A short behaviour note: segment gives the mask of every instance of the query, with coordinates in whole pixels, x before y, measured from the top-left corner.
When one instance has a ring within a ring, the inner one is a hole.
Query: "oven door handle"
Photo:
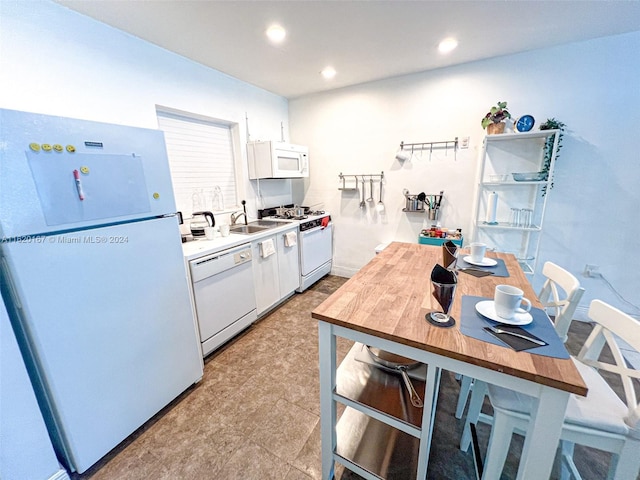
[[[332,226],[332,222],[328,222],[330,223],[325,227],[321,226],[315,227],[311,229],[299,232],[302,234],[300,235],[306,236],[307,234],[311,234],[317,232],[317,231],[321,231],[329,227],[330,226]]]

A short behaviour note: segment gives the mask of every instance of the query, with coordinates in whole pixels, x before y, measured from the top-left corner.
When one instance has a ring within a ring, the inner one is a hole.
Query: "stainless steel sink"
[[[275,220],[258,220],[249,223],[248,225],[240,224],[234,225],[230,227],[230,233],[243,234],[252,234],[257,233],[274,228],[282,226],[286,222]]]
[[[263,219],[252,222],[249,223],[249,226],[254,225],[269,227],[270,228],[282,226],[283,224],[288,223],[288,222],[280,220],[266,219]]]
[[[230,227],[230,233],[244,234],[248,234],[257,233],[262,231],[267,230],[272,227],[265,226],[251,225],[235,225]]]

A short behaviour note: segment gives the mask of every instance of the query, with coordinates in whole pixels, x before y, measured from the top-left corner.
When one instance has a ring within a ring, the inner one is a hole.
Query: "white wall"
[[[532,113],[539,123],[552,116],[568,125],[549,202],[539,261],[554,260],[578,275],[586,263],[596,264],[625,298],[639,304],[640,277],[633,269],[639,263],[632,255],[638,239],[639,156],[634,137],[640,117],[640,73],[636,52],[640,44],[640,32],[510,56],[376,82],[290,101],[195,63],[50,2],[0,1],[0,107],[152,128],[157,128],[155,106],[159,105],[237,123],[245,179],[245,111],[253,139],[280,139],[280,122],[284,122],[287,140],[310,145],[311,175],[309,181],[260,181],[265,207],[293,201],[310,205],[322,202],[336,222],[335,274],[351,275],[372,257],[376,244],[392,240],[416,241],[420,229],[430,223],[419,215],[402,213],[404,187],[415,193],[445,191],[442,225],[470,232],[475,170],[483,133],[478,121],[497,100],[508,100],[512,114]],[[338,173],[376,173],[385,170],[384,200],[388,210],[385,216],[359,210],[357,195],[338,192]],[[455,161],[451,151],[419,156],[405,166],[393,159],[400,142],[442,141],[456,137],[471,136],[471,148],[459,151]],[[580,278],[587,290],[583,304],[597,297],[629,310],[600,280]],[[251,217],[258,206],[256,181],[242,184]],[[533,278],[534,287],[540,288],[540,277]]]
[[[0,108],[5,108],[157,129],[156,105],[224,120],[238,124],[243,182],[239,199],[247,198],[249,215],[255,215],[257,183],[248,181],[245,145],[246,141],[245,112],[248,117],[251,139],[281,139],[281,121],[288,136],[288,104],[286,99],[174,54],[49,1],[21,1],[1,0],[0,5]],[[259,183],[266,203],[291,200],[291,181],[281,180]]]
[[[637,139],[640,116],[640,70],[637,54],[640,48],[640,32],[629,34],[492,59],[434,71],[404,76],[291,100],[289,106],[292,141],[310,146],[311,178],[295,196],[304,197],[305,204],[323,200],[327,209],[331,212],[336,226],[334,272],[350,276],[372,258],[376,244],[392,240],[416,242],[421,227],[431,224],[420,215],[403,213],[403,187],[414,193],[446,191],[441,223],[447,227],[461,227],[470,234],[476,165],[484,133],[479,121],[496,101],[506,101],[515,117],[527,113],[534,115],[538,125],[552,116],[568,125],[556,166],[555,187],[550,193],[538,264],[551,259],[579,276],[586,263],[597,264],[607,278],[627,300],[640,305],[640,263],[633,254],[639,247],[640,157]],[[374,173],[384,170],[386,216],[359,209],[357,195],[338,192],[338,173]],[[455,137],[471,136],[470,150],[460,150],[455,161],[451,153],[420,157],[402,166],[394,157],[400,142],[421,142],[447,140]],[[619,300],[602,280],[579,277],[587,292],[581,305],[587,306],[592,298],[600,298],[632,313],[639,313]],[[536,290],[542,285],[539,274],[532,279]]]

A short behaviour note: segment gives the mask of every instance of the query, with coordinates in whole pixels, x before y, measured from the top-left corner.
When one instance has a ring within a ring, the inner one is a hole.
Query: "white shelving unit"
[[[533,274],[536,269],[540,241],[547,201],[550,193],[558,146],[560,130],[545,130],[533,132],[490,135],[485,136],[478,170],[475,207],[474,211],[472,241],[486,243],[488,247],[499,251],[513,253],[518,259],[525,273]],[[539,172],[542,168],[544,160],[544,149],[547,139],[553,143],[550,166],[547,178],[539,181],[514,181],[513,173]],[[515,209],[531,209],[531,222],[529,226],[511,224],[511,210]],[[487,223],[487,213],[489,196],[493,191],[498,195],[495,223]],[[502,176],[497,181],[495,176]]]

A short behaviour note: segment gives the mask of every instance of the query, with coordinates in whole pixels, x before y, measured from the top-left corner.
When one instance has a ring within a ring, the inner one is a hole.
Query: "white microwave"
[[[247,149],[249,173],[249,179],[280,178],[300,178],[309,176],[308,147],[281,142],[271,141],[255,141],[247,143]]]

